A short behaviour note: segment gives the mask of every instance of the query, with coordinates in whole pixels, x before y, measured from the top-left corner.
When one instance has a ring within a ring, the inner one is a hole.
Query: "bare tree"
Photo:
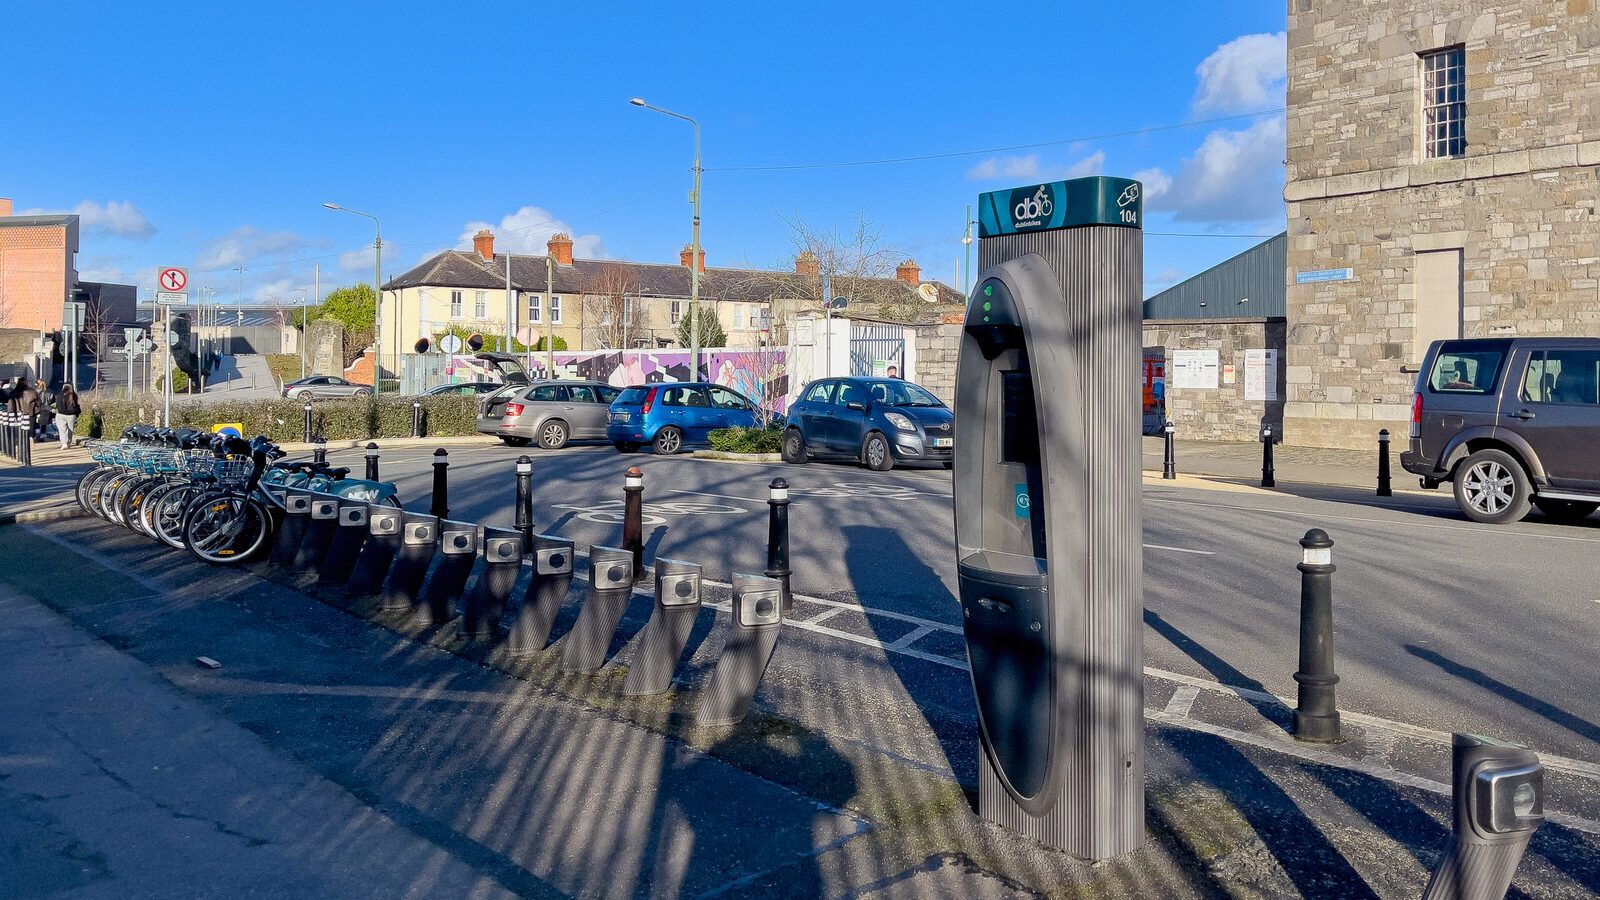
[[[115,323],[110,309],[98,299],[88,301],[85,310],[84,329],[80,336],[80,346],[96,358],[96,362],[93,388],[97,388],[102,378],[103,368],[107,361],[106,357],[110,352],[110,332]]]
[[[600,269],[587,286],[583,300],[583,319],[586,323],[593,322],[593,332],[600,347],[610,349],[621,349],[627,347],[634,324],[635,287],[630,270],[625,266],[609,264]]]
[[[883,230],[859,211],[848,225],[841,227],[817,227],[798,217],[782,217],[797,256],[771,272],[752,272],[743,277],[746,283],[730,285],[730,289],[753,299],[763,295],[771,303],[775,342],[796,312],[822,310],[823,276],[828,276],[833,297],[848,300],[850,309],[891,319],[905,319],[914,311],[916,298],[909,286],[895,280],[895,267],[904,254],[884,241]]]

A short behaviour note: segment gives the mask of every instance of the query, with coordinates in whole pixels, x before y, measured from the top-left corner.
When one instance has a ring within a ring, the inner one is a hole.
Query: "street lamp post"
[[[301,326],[298,343],[300,352],[300,378],[305,379],[307,362],[306,353],[306,321],[308,293],[305,289],[295,289],[300,294]]]
[[[344,207],[334,203],[324,203],[323,206],[331,210],[344,211],[373,220],[375,227],[375,279],[374,366],[374,378],[373,391],[374,395],[381,393],[381,363],[383,344],[381,277],[381,224],[376,216]],[[400,325],[397,319],[396,326],[396,338],[398,342]]]
[[[964,227],[964,235],[962,242],[965,247],[965,255],[964,282],[963,289],[964,293],[971,294],[971,249],[973,241],[971,226],[978,223],[970,217],[970,203],[966,208],[966,221]]]
[[[700,322],[698,316],[698,306],[702,252],[700,241],[700,202],[701,182],[700,127],[697,121],[691,117],[651,105],[641,98],[636,97],[629,100],[631,104],[689,122],[694,128],[695,147],[693,168],[694,178],[691,200],[693,207],[693,232],[691,249],[690,298],[689,304],[692,372],[695,380],[699,380],[701,376]]]

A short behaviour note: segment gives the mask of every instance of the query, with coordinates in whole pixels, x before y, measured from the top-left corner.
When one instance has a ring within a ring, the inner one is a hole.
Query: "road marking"
[[[1592,538],[1534,533],[1511,530],[1496,530],[1494,526],[1472,526],[1377,519],[1371,516],[1352,516],[1306,511],[1280,510],[1250,506],[1212,503],[1190,500],[1154,498],[1147,497],[1144,502],[1200,506],[1210,508],[1253,512],[1284,517],[1307,518],[1321,520],[1339,520],[1411,528],[1422,528],[1469,532],[1479,534],[1498,534],[1510,537],[1519,537],[1583,543],[1600,543],[1600,538]]]
[[[928,634],[933,633],[936,629],[929,625],[920,625],[911,632],[897,640],[887,645],[886,649],[893,650],[901,650]]]
[[[1164,712],[1168,714],[1186,718],[1190,715],[1194,703],[1199,696],[1200,688],[1185,684],[1177,687],[1173,695],[1165,707]]]
[[[1208,556],[1215,555],[1215,551],[1209,551],[1146,543],[1141,546],[1147,549],[1152,549]]]
[[[685,494],[703,496],[750,503],[765,503],[770,501],[743,497],[706,492],[677,489],[669,489],[669,493]]]

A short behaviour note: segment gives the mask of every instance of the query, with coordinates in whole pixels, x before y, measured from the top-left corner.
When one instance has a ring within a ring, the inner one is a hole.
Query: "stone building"
[[[1439,338],[1600,333],[1600,25],[1593,0],[1288,0],[1287,189],[1288,226],[1285,439],[1294,444],[1369,448],[1379,428],[1405,428],[1417,367],[1430,342]]]

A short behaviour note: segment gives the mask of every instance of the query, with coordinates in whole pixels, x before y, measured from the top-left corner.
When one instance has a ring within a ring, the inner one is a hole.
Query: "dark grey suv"
[[[1431,346],[1419,375],[1414,397],[1409,449],[1401,454],[1401,466],[1420,477],[1425,488],[1451,481],[1458,506],[1472,520],[1500,525],[1522,519],[1533,505],[1557,520],[1577,521],[1600,509],[1600,338],[1511,338],[1438,341]]]

